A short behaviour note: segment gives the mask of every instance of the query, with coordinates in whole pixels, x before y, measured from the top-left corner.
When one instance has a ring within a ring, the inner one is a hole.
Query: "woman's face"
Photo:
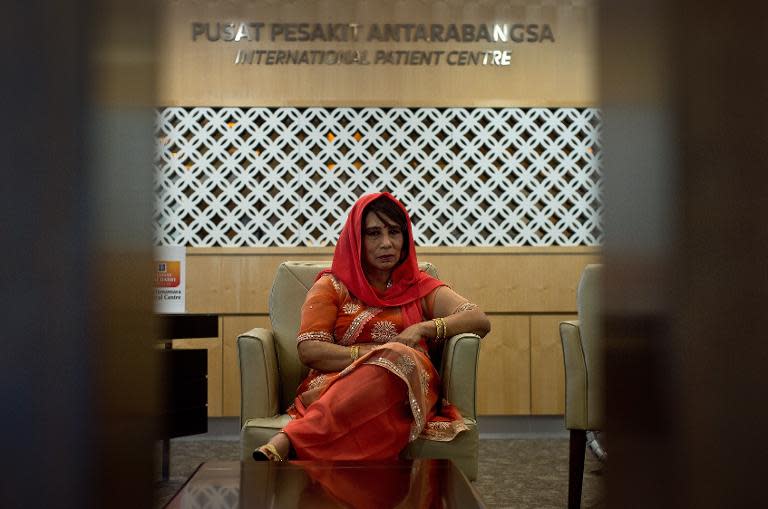
[[[403,233],[399,225],[384,215],[380,216],[373,212],[367,212],[363,230],[363,260],[365,268],[381,271],[392,271],[400,260],[403,244]]]

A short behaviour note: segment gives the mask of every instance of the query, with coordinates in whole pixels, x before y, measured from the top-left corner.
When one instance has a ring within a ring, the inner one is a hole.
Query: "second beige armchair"
[[[604,426],[603,337],[600,328],[600,265],[588,265],[583,272],[577,290],[577,299],[578,321],[568,321],[560,323],[560,330],[565,364],[566,392],[566,405],[565,414],[566,428],[570,430],[570,446],[568,508],[580,508],[587,431],[600,431]]]

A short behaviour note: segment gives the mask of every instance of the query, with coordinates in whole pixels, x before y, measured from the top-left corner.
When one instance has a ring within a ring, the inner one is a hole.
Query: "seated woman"
[[[457,409],[440,397],[440,380],[429,356],[429,350],[440,350],[445,338],[467,331],[483,336],[489,332],[490,324],[485,314],[439,280],[419,271],[409,217],[403,205],[387,192],[363,196],[353,206],[335,249],[331,270],[322,271],[308,293],[302,309],[297,348],[301,361],[312,369],[299,387],[294,403],[287,411],[294,419],[267,443],[253,451],[254,459],[282,461],[292,451],[298,459],[352,460],[395,459],[406,445],[420,436],[432,440],[449,441],[466,428]]]

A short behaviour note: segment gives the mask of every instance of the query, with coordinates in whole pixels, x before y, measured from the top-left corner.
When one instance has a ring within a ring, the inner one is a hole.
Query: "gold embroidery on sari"
[[[407,375],[403,370],[404,367],[411,370],[415,367],[415,362],[410,358],[410,363],[402,361],[403,355],[397,362],[393,362],[388,359],[381,357],[369,359],[365,364],[372,364],[381,366],[388,370],[400,378],[405,382],[408,389],[408,395],[410,406],[414,419],[414,423],[412,424],[409,436],[409,442],[413,441],[419,436],[425,425],[425,417],[419,401],[415,398],[412,386]]]
[[[325,277],[328,277],[330,280],[339,297],[343,297],[343,288],[341,283],[331,274],[326,274]]]
[[[395,365],[402,373],[407,376],[411,374],[416,367],[415,361],[409,356],[403,355],[396,361]]]
[[[395,362],[384,357],[367,357],[361,363],[356,362],[348,366],[339,373],[339,377],[345,376],[361,364],[377,365],[386,369],[405,382],[408,392],[408,400],[406,404],[410,407],[414,420],[409,433],[409,443],[420,437],[430,440],[439,441],[450,441],[459,433],[468,429],[462,421],[440,421],[426,422],[425,410],[421,407],[426,403],[426,397],[429,392],[430,373],[424,369],[420,369],[416,379],[413,372],[418,366],[415,360],[410,355],[399,355]],[[387,349],[387,345],[378,345],[375,350]],[[418,390],[414,387],[418,382],[422,389]],[[415,397],[416,393],[421,393],[421,398]],[[443,404],[448,405],[447,400],[443,398]]]
[[[368,307],[355,317],[355,318],[349,326],[342,339],[339,344],[346,345],[353,344],[357,338],[358,338],[364,327],[369,321],[383,310],[383,308],[373,307]]]
[[[297,343],[308,340],[315,340],[329,342],[334,342],[333,334],[327,331],[307,331],[297,336]]]
[[[360,309],[360,305],[355,303],[347,303],[342,307],[343,313],[351,315],[357,313]]]
[[[328,376],[324,374],[320,374],[309,382],[308,387],[309,390],[315,389],[322,386],[325,382]]]
[[[428,395],[429,391],[430,373],[426,370],[422,369],[419,373],[422,386],[422,391],[425,397]]]
[[[452,441],[460,432],[469,430],[463,421],[431,421],[426,424],[420,436],[426,439],[436,441]]]
[[[385,343],[389,341],[397,335],[396,325],[392,322],[388,320],[383,320],[374,324],[371,335],[374,342]]]

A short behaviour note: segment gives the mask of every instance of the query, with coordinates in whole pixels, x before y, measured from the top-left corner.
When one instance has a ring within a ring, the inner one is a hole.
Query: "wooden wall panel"
[[[580,273],[585,265],[599,261],[596,251],[566,254],[560,254],[554,249],[548,253],[537,254],[516,253],[480,254],[426,253],[419,256],[420,260],[433,262],[438,268],[441,278],[469,299],[475,301],[485,312],[506,313],[574,312],[576,308],[576,289]]]
[[[565,396],[564,365],[561,342],[559,334],[559,325],[561,321],[577,319],[577,315],[539,315],[531,317],[531,415],[563,415],[565,408]]]
[[[224,306],[221,290],[221,257],[199,256],[191,256],[188,248],[186,268],[187,277],[186,290],[186,313],[203,313],[207,312],[218,313]]]
[[[240,416],[240,377],[236,341],[238,335],[255,327],[270,328],[269,317],[265,315],[247,315],[245,316],[226,316],[222,317],[223,368],[222,375],[223,394],[222,415],[227,416]]]
[[[595,248],[435,248],[418,249],[420,260],[433,262],[438,268],[440,277],[491,314],[493,332],[482,342],[478,386],[478,412],[482,415],[562,414],[564,389],[561,346],[557,332],[557,322],[575,317],[575,291],[581,272],[586,264],[600,261],[599,250]],[[284,260],[331,260],[333,248],[188,248],[187,267],[187,312],[222,313],[221,338],[221,415],[230,416],[238,415],[240,406],[239,370],[235,342],[238,334],[257,326],[269,328],[268,303],[269,292],[277,266]]]
[[[238,314],[267,314],[269,293],[276,270],[281,262],[291,260],[316,260],[331,259],[332,250],[306,252],[306,250],[288,251],[283,254],[258,254],[258,250],[251,254],[228,254],[225,249],[217,249],[197,254],[193,252],[187,256],[187,312],[196,313],[208,312]]]
[[[422,248],[417,251],[420,260],[431,262],[437,266],[441,278],[488,313],[564,313],[575,312],[576,288],[580,274],[586,264],[600,262],[597,248]],[[328,248],[259,249],[195,248],[187,250],[187,311],[239,314],[267,314],[269,292],[276,269],[281,262],[289,260],[331,260],[333,250]]]
[[[528,415],[530,411],[530,375],[529,318],[525,316],[494,315],[490,317],[492,328],[491,333],[481,341],[480,357],[478,367],[477,410],[479,415]]]
[[[207,349],[207,365],[208,413],[208,417],[219,417],[223,415],[222,410],[223,395],[222,374],[223,363],[222,354],[222,345],[221,338],[204,338],[184,339],[172,340],[172,347],[175,349]],[[220,317],[219,331],[221,332],[221,319]]]

